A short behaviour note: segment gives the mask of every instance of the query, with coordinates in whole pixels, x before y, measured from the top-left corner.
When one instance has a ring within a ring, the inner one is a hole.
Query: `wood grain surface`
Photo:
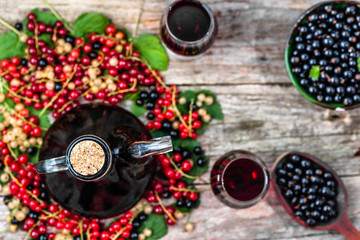
[[[360,147],[360,111],[340,112],[327,111],[306,101],[291,84],[285,69],[284,58],[285,43],[292,25],[303,11],[319,1],[308,0],[205,0],[217,16],[219,24],[219,37],[207,55],[196,61],[184,62],[171,59],[169,70],[163,73],[167,82],[181,85],[183,89],[210,89],[216,93],[224,111],[225,121],[221,123],[215,123],[201,136],[200,140],[211,159],[210,167],[222,153],[235,149],[250,150],[263,159],[270,169],[276,157],[289,150],[297,150],[310,153],[324,160],[339,173],[348,189],[349,195],[349,204],[348,213],[355,226],[360,229],[360,160],[358,156]],[[211,239],[215,240],[246,239],[300,239],[304,240],[331,239],[344,239],[338,233],[334,232],[308,230],[297,224],[287,215],[271,189],[265,199],[253,207],[243,210],[233,210],[223,205],[213,196],[212,192],[205,192],[202,196],[202,204],[191,216],[191,221],[196,222],[196,229],[190,233],[184,233],[182,224],[169,228],[169,232],[164,239]],[[50,0],[50,2],[65,19],[71,22],[83,12],[100,12],[111,18],[117,26],[125,27],[131,30],[134,26],[137,10],[137,1],[133,0]],[[13,24],[23,19],[30,10],[36,7],[41,9],[45,8],[40,0],[0,0],[0,16]],[[143,11],[138,33],[158,33],[161,14],[170,1],[154,0],[145,0]],[[7,212],[6,207],[0,203],[0,230],[5,229],[4,218]],[[23,239],[24,232],[15,234],[5,233],[1,238],[8,240]],[[208,171],[203,178],[210,177]],[[6,28],[0,27],[0,31],[4,32]]]

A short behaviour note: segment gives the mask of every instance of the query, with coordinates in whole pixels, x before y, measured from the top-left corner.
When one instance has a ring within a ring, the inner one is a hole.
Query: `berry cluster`
[[[360,102],[360,73],[358,65],[358,60],[360,56],[360,45],[359,41],[360,37],[360,11],[358,6],[354,4],[349,4],[345,7],[340,7],[335,4],[329,4],[318,8],[307,14],[303,21],[299,25],[295,34],[292,39],[292,51],[289,58],[292,73],[294,74],[305,91],[315,98],[318,102],[342,104],[346,106],[350,106]]]
[[[23,104],[19,103],[15,105],[14,109],[9,109],[9,107],[0,105],[0,113],[3,117],[3,120],[0,124],[0,130],[2,134],[2,139],[0,140],[0,144],[1,154],[4,156],[10,154],[10,150],[18,148],[21,153],[26,151],[31,155],[37,152],[35,148],[41,146],[42,142],[41,133],[42,135],[42,128],[37,125],[39,121],[38,117],[29,115],[29,110],[25,108]],[[0,93],[0,98],[5,94]],[[0,99],[0,103],[4,101]],[[10,166],[10,167],[12,171],[12,166]]]
[[[77,106],[80,96],[90,101],[97,99],[101,100],[105,103],[116,104],[123,99],[125,94],[137,91],[137,86],[153,85],[156,81],[154,76],[157,72],[150,70],[146,64],[141,61],[139,53],[134,51],[126,39],[126,35],[121,31],[117,31],[113,25],[109,25],[106,29],[107,36],[93,33],[89,34],[87,39],[72,37],[64,27],[61,21],[57,21],[54,26],[47,26],[41,22],[37,21],[35,14],[31,13],[28,17],[27,29],[35,35],[26,39],[26,56],[22,59],[15,57],[9,60],[5,59],[1,61],[0,73],[9,85],[8,98],[12,98],[15,103],[23,102],[27,106],[31,105],[36,109],[54,109],[53,116],[56,118]],[[39,34],[51,36],[51,44],[38,38]]]
[[[337,182],[330,172],[309,159],[299,155],[294,154],[292,155],[288,155],[280,162],[275,171],[276,177],[276,181],[280,188],[282,194],[294,212],[295,216],[301,218],[308,226],[315,226],[322,223],[326,223],[330,221],[338,215],[337,204]]]
[[[16,231],[20,226],[33,239],[45,240],[50,239],[99,239],[103,240],[114,239],[147,239],[153,234],[150,228],[141,228],[143,222],[150,218],[150,214],[157,215],[164,214],[167,225],[172,225],[184,215],[181,211],[188,212],[199,204],[199,191],[189,183],[198,177],[191,175],[194,168],[203,168],[207,166],[207,160],[201,147],[197,146],[191,148],[177,147],[173,156],[169,155],[158,155],[159,175],[143,200],[131,210],[120,215],[109,227],[105,228],[99,220],[81,217],[70,212],[51,202],[45,187],[31,162],[42,143],[42,136],[45,130],[42,115],[48,114],[47,110],[51,110],[53,118],[57,118],[79,105],[79,101],[83,98],[87,101],[101,101],[106,104],[116,104],[129,97],[134,100],[136,105],[147,109],[148,129],[152,131],[163,131],[171,135],[174,140],[195,139],[200,128],[212,118],[206,109],[214,104],[215,97],[199,92],[192,101],[180,97],[175,86],[166,86],[157,70],[153,70],[127,40],[124,32],[116,29],[113,25],[107,26],[104,34],[91,33],[86,37],[74,38],[61,21],[56,21],[54,25],[47,25],[40,21],[34,13],[29,13],[26,26],[18,22],[14,27],[20,31],[24,29],[32,34],[22,40],[26,43],[25,58],[14,57],[0,61],[0,75],[2,79],[0,98],[0,114],[5,118],[0,125],[2,136],[0,143],[1,154],[0,171],[1,189],[5,196],[4,200],[10,210],[10,214],[6,218],[10,224],[10,231]],[[165,206],[161,199],[175,199],[175,204]],[[190,231],[195,227],[188,222],[184,230]]]

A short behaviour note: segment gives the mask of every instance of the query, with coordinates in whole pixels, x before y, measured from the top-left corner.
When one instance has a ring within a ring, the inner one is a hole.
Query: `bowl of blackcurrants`
[[[287,71],[293,84],[297,89],[306,99],[323,107],[333,109],[351,109],[360,106],[360,3],[353,1],[327,1],[316,5],[305,11],[297,21],[290,34],[285,53],[285,60]]]
[[[360,239],[360,234],[347,217],[347,191],[340,177],[325,163],[319,159],[307,153],[293,151],[285,153],[278,158],[273,166],[271,178],[275,192],[284,208],[293,218],[297,222],[306,227],[321,230],[336,230],[342,234],[348,239]]]

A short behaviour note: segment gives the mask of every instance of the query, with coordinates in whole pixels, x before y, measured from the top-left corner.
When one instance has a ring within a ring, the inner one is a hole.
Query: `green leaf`
[[[43,40],[47,45],[48,47],[53,48],[55,45],[53,41],[51,40],[52,36],[53,35],[48,34],[41,34],[38,38],[39,40]]]
[[[360,56],[357,60],[357,65],[359,72],[360,70]]]
[[[224,117],[222,111],[221,107],[219,103],[220,102],[215,101],[212,105],[204,105],[204,107],[207,111],[209,115],[210,114],[213,118],[220,120],[223,120]]]
[[[309,76],[309,77],[314,79],[317,80],[318,80],[318,79],[320,75],[320,66],[316,65],[317,66],[313,66],[310,71]]]
[[[77,37],[86,37],[87,34],[93,32],[99,33],[104,33],[106,28],[110,23],[109,19],[103,15],[98,13],[84,13],[77,18],[73,24],[72,28],[76,34],[73,34]]]
[[[145,34],[141,35],[137,38],[133,40],[133,44],[136,49],[140,54],[147,62],[153,69],[162,70],[167,70],[168,62],[168,57],[164,48],[160,42],[160,41],[156,36],[148,34]]]
[[[132,106],[132,112],[135,116],[139,117],[137,116],[140,116],[146,112],[148,110],[143,106],[139,106],[134,102]]]
[[[36,148],[36,153],[32,155],[28,155],[29,157],[29,161],[35,164],[38,163],[39,160],[40,148]]]
[[[42,127],[43,128],[48,128],[52,125],[51,124],[49,120],[48,116],[51,112],[51,110],[46,110],[40,117],[40,112],[43,110],[37,110],[32,107],[31,107],[27,109],[29,109],[29,113],[30,115],[37,116],[39,118],[39,122],[38,126]],[[42,137],[45,133],[45,132],[43,129],[42,133]]]
[[[145,222],[143,222],[143,223],[139,229],[139,232],[143,232],[146,228],[150,229],[152,231],[152,235],[146,238],[146,240],[154,240],[159,239],[167,234],[168,227],[166,223],[164,215],[158,215],[154,213],[150,213],[152,214],[149,214]]]
[[[29,13],[34,13],[36,16],[36,21],[38,22],[42,22],[47,25],[54,25],[57,20],[58,20],[53,14],[48,12],[40,11],[38,9],[34,9]],[[26,26],[29,21],[26,16],[26,18],[23,21],[23,27],[24,31],[27,36],[34,36],[34,33],[28,30]]]
[[[4,81],[6,80],[1,80],[0,85],[0,92],[6,95],[8,92],[8,90],[7,90],[9,87],[8,82]],[[9,108],[14,108],[15,104],[15,102],[11,99],[7,97],[4,99],[6,100],[1,103],[0,104],[1,105],[5,106]]]
[[[179,98],[183,97],[188,101],[190,102],[193,98],[195,102],[197,93],[194,91],[190,90],[186,90],[186,91],[180,93],[178,97]]]
[[[173,142],[174,148],[178,147],[185,148],[191,151],[192,151],[194,147],[199,146],[200,146],[200,144],[197,140],[185,139],[178,138],[178,139],[173,140]]]
[[[24,57],[25,53],[26,45],[24,42],[21,42],[18,35],[12,32],[6,32],[6,33],[0,36],[0,60],[7,58],[8,59],[17,56],[21,58]]]
[[[152,138],[156,138],[165,136],[169,135],[169,134],[163,131],[160,130],[156,130],[151,132]]]

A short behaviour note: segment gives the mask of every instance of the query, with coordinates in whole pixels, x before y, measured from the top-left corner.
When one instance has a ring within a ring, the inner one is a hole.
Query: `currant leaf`
[[[12,57],[17,56],[21,58],[24,57],[25,53],[26,45],[24,42],[21,42],[18,35],[12,32],[6,32],[6,33],[0,36],[0,60],[12,58]]]
[[[143,232],[146,228],[150,229],[152,231],[152,235],[146,238],[148,240],[154,240],[159,239],[164,236],[165,236],[168,230],[168,227],[166,223],[164,215],[158,215],[154,213],[152,213],[148,215],[147,219],[142,225],[139,229],[139,232]]]
[[[76,37],[85,37],[88,33],[95,32],[100,34],[105,32],[106,27],[110,24],[110,20],[108,18],[101,14],[97,13],[85,13],[81,15],[75,20],[75,21],[72,26],[72,28]]]
[[[145,59],[148,64],[154,69],[161,70],[167,70],[168,64],[168,57],[164,48],[160,42],[160,41],[156,36],[148,34],[144,34],[133,40],[133,44],[136,50],[140,53],[141,57]]]

